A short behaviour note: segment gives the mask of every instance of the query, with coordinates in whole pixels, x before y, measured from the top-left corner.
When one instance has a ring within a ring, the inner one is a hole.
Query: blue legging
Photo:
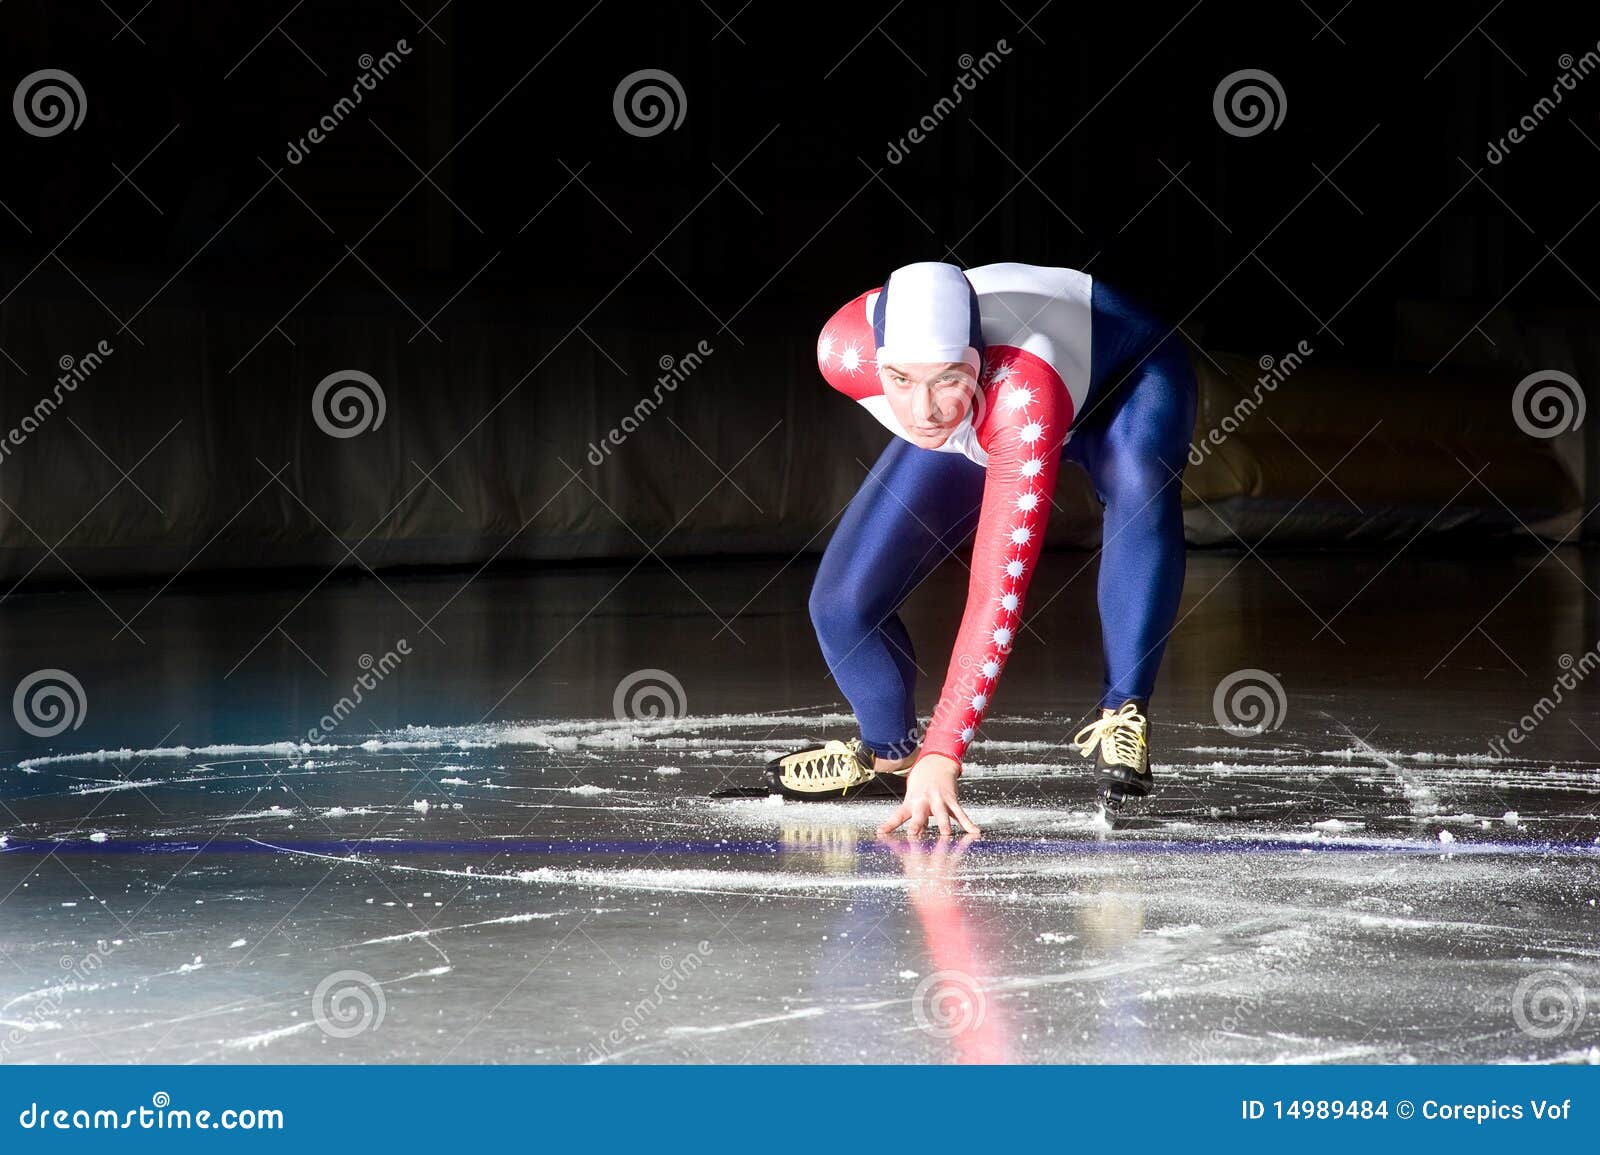
[[[1179,603],[1185,566],[1180,483],[1194,424],[1196,385],[1187,350],[1180,339],[1142,308],[1096,279],[1092,285],[1093,343],[1089,396],[1062,456],[1084,467],[1105,510],[1098,585],[1105,667],[1101,706],[1149,698]],[[912,642],[897,612],[902,602],[936,567],[971,538],[979,518],[985,470],[962,454],[925,450],[896,437],[873,467],[843,516],[822,560],[810,596],[810,613],[829,669],[856,714],[865,742],[883,757],[903,757],[917,746],[919,732],[914,701],[917,670]]]

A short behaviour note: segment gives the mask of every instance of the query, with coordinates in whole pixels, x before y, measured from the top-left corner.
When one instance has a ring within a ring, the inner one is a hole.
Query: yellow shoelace
[[[796,788],[821,790],[826,789],[846,789],[867,779],[872,773],[863,766],[858,753],[859,741],[854,739],[847,743],[832,739],[820,750],[803,757],[795,756],[794,760],[785,762],[783,768],[784,777]]]
[[[1140,752],[1147,745],[1145,736],[1147,720],[1139,711],[1136,702],[1126,702],[1118,711],[1103,710],[1101,718],[1080,729],[1072,741],[1084,758],[1093,756],[1098,745],[1103,747],[1108,762],[1137,770],[1141,762]]]

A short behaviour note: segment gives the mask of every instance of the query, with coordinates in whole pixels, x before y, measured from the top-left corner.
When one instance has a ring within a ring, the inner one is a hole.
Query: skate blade
[[[1102,786],[1098,793],[1099,817],[1112,830],[1125,829],[1155,817],[1150,813],[1150,805],[1153,793],[1144,795],[1125,793]]]

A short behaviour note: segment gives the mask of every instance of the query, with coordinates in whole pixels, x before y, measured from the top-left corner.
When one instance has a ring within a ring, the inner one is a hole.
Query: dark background
[[[1367,372],[1347,407],[1378,412],[1394,397],[1394,428],[1448,420],[1456,387],[1498,406],[1532,368],[1583,369],[1595,348],[1600,79],[1588,78],[1499,165],[1485,153],[1600,36],[1600,25],[1569,6],[1264,4],[971,6],[733,4],[550,6],[316,0],[268,5],[6,2],[0,10],[4,89],[40,67],[70,71],[86,89],[82,127],[45,139],[0,127],[0,406],[11,427],[49,387],[57,360],[109,336],[118,353],[41,429],[0,463],[0,556],[11,579],[68,581],[67,570],[114,578],[308,564],[452,564],[574,557],[816,548],[883,436],[816,377],[810,343],[832,309],[906,261],[1018,261],[1079,267],[1142,296],[1202,348],[1253,357],[1312,341],[1320,370]],[[349,365],[383,381],[389,414],[380,435],[327,439],[308,419],[315,383]],[[645,139],[621,131],[611,103],[620,78],[643,67],[670,71],[687,95],[681,126]],[[641,431],[598,468],[584,452],[649,392],[661,356],[680,356],[703,339],[717,352]],[[1243,67],[1268,70],[1286,91],[1279,127],[1246,138],[1222,132],[1212,106],[1219,80]],[[286,153],[355,83],[363,53],[381,55],[403,38],[414,51],[297,165]],[[929,136],[893,165],[885,155],[983,53],[1011,49]],[[1408,407],[1405,382],[1455,371],[1459,381]],[[1563,338],[1542,343],[1527,337],[1553,318]],[[1526,516],[1559,512],[1553,496]]]

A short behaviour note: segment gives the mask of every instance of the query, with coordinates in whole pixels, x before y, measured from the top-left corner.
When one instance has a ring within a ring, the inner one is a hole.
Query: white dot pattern
[[[976,553],[986,539],[992,548],[982,569],[974,565],[969,606],[952,660],[950,681],[925,740],[924,748],[961,757],[975,736],[1021,625],[1020,615],[1028,578],[1042,545],[1055,464],[1071,413],[1070,397],[1051,366],[1015,348],[990,348],[983,385],[999,400],[983,431],[990,463]],[[973,619],[972,606],[981,589],[986,616]]]
[[[868,367],[875,363],[875,359],[864,345],[858,340],[844,341],[830,329],[825,329],[819,337],[816,350],[819,368],[826,374],[829,368],[835,366],[852,376],[866,372]]]

